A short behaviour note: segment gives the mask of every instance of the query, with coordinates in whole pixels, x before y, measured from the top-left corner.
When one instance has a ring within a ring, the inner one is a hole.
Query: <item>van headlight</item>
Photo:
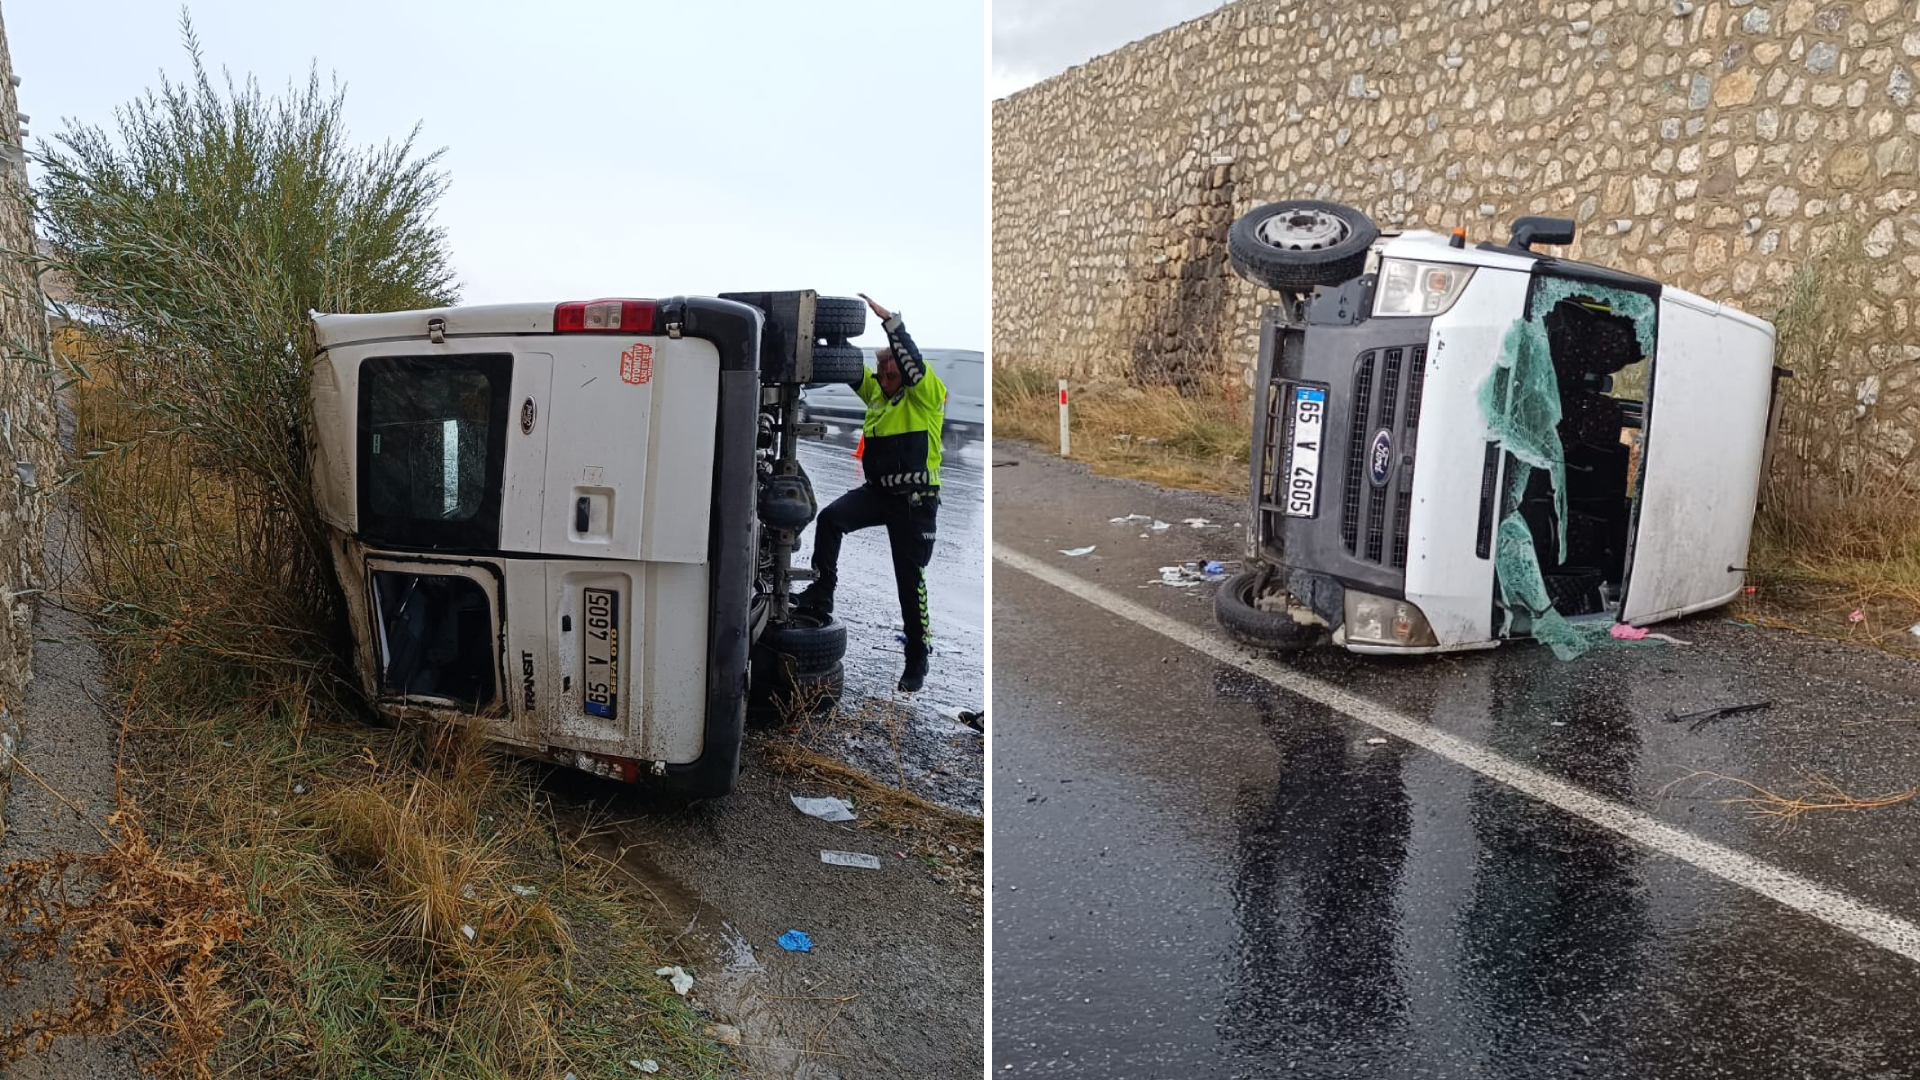
[[[1474,267],[1388,258],[1381,261],[1373,311],[1374,316],[1427,316],[1440,314],[1450,309],[1473,276]]]
[[[1407,601],[1373,595],[1349,589],[1345,594],[1345,618],[1344,625],[1346,640],[1351,643],[1407,647],[1433,647],[1439,644],[1425,616],[1417,606]]]

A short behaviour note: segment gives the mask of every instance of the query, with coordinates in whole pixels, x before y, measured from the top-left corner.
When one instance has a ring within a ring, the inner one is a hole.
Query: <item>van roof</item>
[[[319,350],[370,341],[425,339],[430,318],[444,319],[447,336],[486,336],[552,333],[556,303],[526,303],[460,306],[365,314],[325,314],[311,311]]]

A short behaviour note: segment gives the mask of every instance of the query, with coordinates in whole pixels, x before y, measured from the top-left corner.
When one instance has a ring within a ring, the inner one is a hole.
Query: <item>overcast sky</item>
[[[305,75],[311,61],[347,85],[347,127],[362,144],[400,137],[418,120],[422,148],[444,148],[452,182],[438,219],[447,228],[466,303],[804,288],[840,295],[863,291],[905,314],[917,340],[927,346],[981,349],[985,343],[985,11],[981,0],[823,0],[714,0],[704,3],[483,0],[335,0],[325,5],[196,0],[189,6],[210,67],[255,74],[270,93]],[[151,0],[33,0],[5,5],[6,31],[34,146],[63,129],[63,116],[110,127],[114,108],[187,67],[175,4]]]
[[[1099,55],[1222,7],[1222,0],[993,0],[992,71],[988,89],[993,98],[1003,97]]]

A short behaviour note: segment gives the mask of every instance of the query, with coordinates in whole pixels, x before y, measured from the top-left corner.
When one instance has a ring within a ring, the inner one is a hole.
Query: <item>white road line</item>
[[[1544,802],[1823,922],[1912,961],[1920,962],[1920,926],[1789,871],[1661,822],[1639,810],[1585,790],[1271,660],[1246,654],[1225,640],[995,542],[992,549],[995,560],[1175,642],[1438,755]]]

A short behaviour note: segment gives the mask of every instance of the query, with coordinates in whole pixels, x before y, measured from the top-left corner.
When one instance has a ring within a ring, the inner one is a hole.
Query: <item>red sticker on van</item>
[[[652,374],[652,345],[645,343],[637,343],[630,349],[621,353],[621,377],[625,382],[637,385],[649,382]]]

